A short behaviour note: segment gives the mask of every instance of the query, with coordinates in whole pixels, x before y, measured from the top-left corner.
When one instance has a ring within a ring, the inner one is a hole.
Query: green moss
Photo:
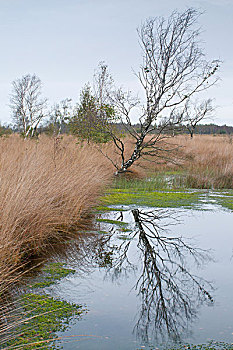
[[[131,232],[131,230],[127,228],[123,227],[121,227],[120,230],[122,232]]]
[[[40,288],[47,287],[59,281],[63,278],[75,273],[75,270],[65,267],[64,268],[65,264],[58,262],[57,263],[53,262],[46,265],[42,268],[41,273],[39,277],[39,281],[31,285],[31,288]]]
[[[19,298],[19,305],[23,311],[17,321],[19,325],[14,330],[10,335],[11,340],[6,343],[10,350],[18,347],[21,349],[60,349],[59,345],[55,341],[57,337],[56,333],[59,331],[65,331],[69,326],[71,319],[75,316],[76,318],[81,316],[86,311],[79,305],[68,303],[66,301],[58,300],[47,295],[41,295],[33,293],[28,293]]]
[[[97,231],[97,232],[102,235],[107,235],[105,234],[109,235],[109,232],[108,232],[104,230],[101,230]]]
[[[100,219],[96,219],[97,222],[101,222],[115,225],[120,226],[120,227],[123,226],[123,227],[128,225],[128,223],[121,221],[116,220],[104,219],[98,218]]]
[[[32,292],[21,295],[17,300],[18,308],[16,309],[20,310],[20,314],[16,313],[17,325],[13,331],[11,329],[10,341],[4,343],[5,348],[7,346],[11,349],[17,348],[22,349],[60,349],[61,347],[56,339],[58,338],[56,333],[64,331],[69,327],[69,324],[74,316],[76,319],[81,316],[86,311],[82,306],[54,298],[46,294],[40,294],[33,292]],[[38,281],[30,285],[30,289],[37,288],[43,288],[52,285],[63,278],[75,273],[75,270],[67,268],[65,264],[58,262],[54,262],[46,265],[41,269],[39,279],[37,276]],[[6,333],[6,337],[10,337]]]
[[[118,212],[121,211],[125,211],[125,209],[114,208],[110,208],[105,206],[100,206],[96,207],[96,213],[105,212],[114,211]]]
[[[233,191],[231,190],[225,191],[227,190],[217,190],[219,191],[209,192],[209,201],[210,201],[215,204],[222,206],[224,208],[228,209],[232,211],[233,209]]]
[[[181,207],[188,208],[192,208],[201,204],[201,195],[204,193],[200,191],[184,192],[186,191],[172,191],[168,190],[163,192],[161,191],[153,192],[137,191],[131,192],[124,190],[114,190],[102,197],[102,203],[106,205],[132,205],[152,207],[170,208]]]

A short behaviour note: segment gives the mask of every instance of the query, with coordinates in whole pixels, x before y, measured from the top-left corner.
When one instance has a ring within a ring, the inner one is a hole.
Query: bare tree
[[[115,109],[121,122],[134,141],[134,148],[130,156],[126,156],[124,140],[117,136],[110,129],[109,131],[118,151],[121,160],[120,164],[115,164],[118,173],[127,171],[138,159],[152,156],[157,159],[164,155],[169,155],[169,150],[163,142],[174,129],[181,128],[185,118],[186,101],[191,99],[193,95],[207,89],[217,81],[215,74],[219,66],[219,60],[207,62],[199,43],[200,30],[195,28],[200,12],[191,8],[182,13],[174,12],[166,21],[163,17],[149,19],[137,30],[142,51],[143,60],[139,71],[136,75],[144,92],[144,99],[133,98],[131,92],[124,92],[121,88],[108,95]],[[138,114],[139,128],[135,128],[132,121],[134,114]],[[192,116],[191,121],[195,124],[196,117]]]
[[[134,330],[139,338],[146,342],[154,332],[155,337],[170,337],[179,339],[181,331],[187,330],[187,321],[191,322],[197,315],[197,310],[203,303],[212,304],[213,299],[210,293],[212,289],[211,283],[192,273],[190,266],[201,266],[212,259],[211,252],[199,248],[191,244],[191,240],[187,241],[181,236],[173,235],[168,228],[177,223],[177,212],[172,212],[165,209],[150,210],[144,209],[133,209],[131,213],[134,219],[135,226],[132,230],[127,232],[125,237],[120,245],[116,245],[114,240],[107,242],[101,255],[101,263],[104,257],[110,263],[105,265],[107,272],[114,280],[120,278],[123,274],[126,278],[132,271],[136,277],[135,288],[141,301],[141,305],[138,311],[138,318]],[[129,213],[127,212],[122,214],[118,219],[123,220],[127,218]]]
[[[72,108],[71,103],[72,99],[68,98],[66,98],[59,103],[55,104],[52,108],[50,112],[50,117],[48,122],[48,126],[51,130],[53,134],[53,136],[57,136],[57,137],[61,134],[62,130],[66,125],[69,121],[72,114]]]
[[[214,110],[211,99],[209,99],[197,104],[199,103],[191,103],[188,99],[185,105],[184,112],[184,125],[186,129],[187,129],[189,133],[191,138],[193,138],[194,131],[198,123],[203,120],[209,117]]]
[[[108,70],[108,67],[103,60],[99,64],[97,69],[94,74],[94,93],[100,107],[104,105],[109,103],[109,94],[113,87],[114,82],[112,77]]]
[[[12,110],[13,119],[16,124],[18,129],[24,134],[25,138],[29,136],[33,137],[36,131],[39,124],[45,115],[45,110],[47,102],[47,98],[41,98],[41,90],[42,84],[40,78],[34,74],[32,75],[28,74],[12,82],[12,91],[10,99],[10,106]]]

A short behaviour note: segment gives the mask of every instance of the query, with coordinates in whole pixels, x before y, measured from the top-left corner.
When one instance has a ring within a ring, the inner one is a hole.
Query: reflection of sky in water
[[[137,273],[112,281],[110,275],[106,277],[106,269],[97,269],[87,276],[70,278],[70,280],[61,284],[61,294],[70,301],[86,305],[89,311],[82,320],[74,324],[65,335],[77,335],[84,334],[93,335],[98,337],[84,338],[80,341],[63,344],[64,349],[83,349],[87,350],[102,349],[131,350],[146,345],[136,339],[132,332],[137,321],[137,311],[140,305],[140,301],[136,296],[137,292],[132,288],[135,284]],[[233,342],[233,304],[232,293],[233,287],[232,268],[233,261],[231,259],[233,248],[233,218],[232,213],[225,211],[218,212],[182,211],[182,223],[171,226],[171,235],[181,235],[186,239],[194,236],[196,245],[204,249],[213,249],[216,262],[209,262],[204,269],[195,269],[194,273],[214,283],[216,289],[213,294],[215,299],[215,306],[200,306],[198,317],[193,323],[191,329],[192,335],[185,334],[185,342],[200,343],[213,339],[223,341]],[[134,248],[130,252],[131,257],[136,261],[134,255]]]

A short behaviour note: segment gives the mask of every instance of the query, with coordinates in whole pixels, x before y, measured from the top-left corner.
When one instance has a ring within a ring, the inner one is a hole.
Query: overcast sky
[[[8,106],[12,81],[27,73],[34,74],[40,77],[43,83],[43,94],[48,98],[51,105],[67,97],[72,98],[74,104],[78,100],[81,89],[85,83],[92,80],[93,72],[99,61],[106,61],[117,84],[133,90],[137,93],[139,89],[137,80],[132,71],[137,71],[141,60],[136,29],[147,17],[169,16],[173,10],[183,11],[189,7],[195,7],[204,12],[199,21],[203,31],[201,36],[208,60],[221,59],[223,62],[219,73],[221,80],[216,87],[208,90],[208,97],[214,98],[217,106],[215,123],[233,125],[233,47],[232,43],[233,33],[233,0],[107,0],[0,0],[0,45],[1,49],[0,60],[1,77],[0,82],[0,119],[2,123],[11,121],[10,110]]]

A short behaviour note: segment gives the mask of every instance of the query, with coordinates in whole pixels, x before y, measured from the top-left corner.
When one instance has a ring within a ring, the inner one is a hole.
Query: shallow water
[[[67,280],[61,282],[59,286],[55,291],[68,301],[86,305],[89,311],[81,320],[74,323],[64,336],[90,335],[86,337],[77,337],[66,343],[62,343],[63,349],[83,349],[87,350],[106,349],[128,350],[139,349],[161,349],[165,347],[166,342],[170,342],[165,325],[156,333],[154,328],[153,310],[148,314],[151,319],[149,323],[145,319],[135,328],[140,317],[140,313],[144,307],[144,318],[148,311],[142,303],[141,294],[137,295],[140,289],[135,290],[135,284],[142,271],[141,264],[143,259],[142,252],[138,253],[138,236],[131,240],[123,240],[116,237],[123,234],[116,232],[112,236],[109,244],[115,247],[121,243],[126,245],[128,241],[130,246],[126,255],[135,266],[131,270],[126,262],[121,266],[126,269],[121,273],[116,274],[114,263],[119,257],[118,253],[108,256],[112,257],[112,263],[102,264],[100,268],[98,264],[87,273],[77,274]],[[191,285],[185,289],[189,291],[192,301],[193,313],[197,315],[186,322],[185,315],[178,324],[178,332],[181,340],[185,342],[200,344],[211,339],[233,343],[233,300],[232,296],[233,284],[233,262],[232,258],[233,252],[233,212],[220,210],[213,206],[211,211],[176,210],[176,214],[180,216],[180,221],[173,226],[173,222],[166,218],[162,220],[170,230],[168,235],[175,237],[182,236],[185,241],[203,249],[211,249],[214,261],[208,259],[201,268],[197,268],[188,256],[185,267],[193,274],[212,282],[214,290],[210,291],[214,299],[214,303],[201,301],[195,291],[195,286]],[[123,213],[123,220],[130,222],[133,227],[133,217],[130,211]],[[186,282],[180,278],[181,284],[177,286],[182,290]],[[109,213],[108,217],[116,219],[117,213]],[[148,325],[147,340],[145,336],[145,325]],[[178,308],[178,314],[181,315],[182,305]],[[176,309],[172,309],[171,312],[175,318]],[[123,232],[128,238],[129,232]],[[160,345],[163,334],[163,346]],[[184,329],[179,328],[181,322]]]

